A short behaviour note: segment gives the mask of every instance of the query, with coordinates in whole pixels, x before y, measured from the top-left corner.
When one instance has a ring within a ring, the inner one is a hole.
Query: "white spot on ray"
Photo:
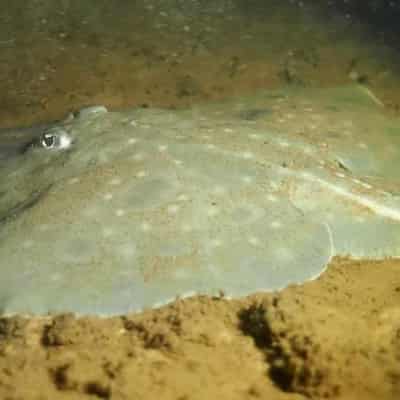
[[[111,185],[119,185],[123,182],[122,181],[120,178],[116,177],[117,178],[113,178],[109,183]]]
[[[275,249],[275,254],[278,259],[283,261],[286,262],[291,261],[293,258],[293,254],[288,248],[284,247],[279,247]]]
[[[318,114],[314,114],[310,116],[311,118],[312,119],[316,121],[320,121],[324,119],[323,118],[322,115]]]
[[[191,232],[193,231],[193,227],[191,225],[187,224],[183,224],[181,229],[182,229],[183,232]]]
[[[179,269],[175,269],[173,273],[174,274],[174,278],[179,280],[180,279],[186,279],[188,275],[188,273],[185,269],[181,268]]]
[[[357,184],[367,189],[372,189],[372,186],[371,185],[356,178],[353,178],[352,181]]]
[[[127,259],[129,259],[133,258],[136,254],[136,248],[135,244],[130,244],[128,245],[123,245],[119,247],[119,254],[123,257]]]
[[[270,227],[274,229],[278,229],[282,227],[282,223],[280,221],[276,220],[274,221],[272,221],[270,225]]]
[[[215,216],[219,214],[219,209],[215,207],[214,207],[207,209],[207,215],[211,217]]]
[[[88,207],[84,209],[83,209],[82,213],[85,217],[89,217],[90,218],[96,216],[98,214],[98,210],[94,207]]]
[[[46,224],[41,224],[38,226],[38,230],[42,232],[45,232],[49,230],[50,229],[50,225]]]
[[[212,264],[208,264],[206,265],[207,271],[209,271],[214,276],[220,276],[220,270],[216,265]]]
[[[103,199],[107,201],[111,200],[113,198],[113,194],[111,193],[107,193],[103,195]]]
[[[280,146],[284,148],[289,147],[289,143],[286,141],[281,140],[279,141],[278,142],[279,146]]]
[[[80,182],[80,179],[76,177],[72,177],[74,178],[70,178],[67,182],[69,182],[67,183],[71,185],[76,184]]]
[[[52,274],[50,278],[52,280],[50,281],[56,282],[62,280],[62,275],[58,273],[53,273],[55,274]]]
[[[152,228],[152,226],[147,222],[143,222],[140,226],[141,230],[145,232],[147,232],[151,230]]]
[[[336,217],[335,214],[334,214],[331,212],[327,212],[325,215],[325,220],[332,222],[334,221]]]
[[[131,145],[136,144],[138,140],[135,138],[129,138],[128,140],[128,144]]]
[[[136,177],[139,178],[143,178],[147,176],[148,174],[149,173],[145,170],[140,170],[142,171],[137,172]]]
[[[311,178],[313,178],[312,174],[306,171],[304,171],[300,174],[301,176],[301,177],[307,180],[314,180]]]
[[[118,209],[115,211],[115,215],[118,217],[124,216],[126,212],[125,211],[124,209]]]
[[[365,182],[361,182],[361,186],[362,186],[367,189],[372,189],[372,186],[369,184]]]
[[[257,247],[261,245],[261,241],[258,237],[254,236],[250,236],[248,239],[248,243],[252,245],[252,246],[256,246]]]
[[[226,188],[220,185],[213,187],[212,193],[216,195],[222,195],[226,194],[227,190]]]
[[[310,146],[306,146],[304,147],[303,148],[303,152],[308,155],[312,154],[314,151]]]
[[[177,199],[179,201],[188,201],[189,199],[189,198],[186,194],[182,194],[178,196]]]
[[[344,122],[343,120],[343,125],[346,127],[350,128],[353,127],[353,121],[351,120],[345,120]]]
[[[180,206],[175,204],[171,205],[170,204],[167,208],[167,210],[168,214],[172,215],[177,214],[177,213],[180,209]]]
[[[215,239],[211,240],[209,244],[210,244],[210,246],[215,248],[220,247],[222,246],[223,242],[219,239]]]
[[[33,247],[34,243],[34,241],[29,239],[27,240],[26,240],[22,243],[22,247],[25,249],[29,249],[29,248]]]
[[[248,184],[253,183],[254,179],[253,177],[249,176],[243,176],[242,178],[241,176],[241,180],[245,183]]]
[[[107,238],[113,235],[114,234],[114,230],[110,227],[106,227],[102,229],[102,233],[103,237]]]
[[[246,152],[241,153],[241,157],[244,159],[250,159],[254,158],[254,154],[251,152],[248,151]]]
[[[270,195],[266,195],[268,196],[266,197],[268,201],[273,202],[277,202],[278,200],[278,199],[275,195],[271,194],[268,194]]]
[[[101,152],[98,157],[99,161],[103,163],[107,163],[109,161],[109,157],[107,156],[106,152]]]
[[[140,161],[144,159],[145,157],[144,153],[137,153],[133,155],[132,158],[132,159],[136,161]]]

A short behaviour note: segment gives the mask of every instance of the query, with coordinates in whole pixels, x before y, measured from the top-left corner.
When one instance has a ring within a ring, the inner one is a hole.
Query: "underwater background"
[[[396,106],[398,29],[399,4],[394,1],[262,1],[258,0],[194,1],[165,0],[151,1],[32,1],[12,1],[0,10],[0,78],[1,101],[0,114],[2,127],[29,125],[63,117],[68,110],[76,110],[86,105],[101,104],[116,108],[140,105],[174,107],[251,92],[259,88],[275,88],[287,83],[311,86],[335,85],[348,82],[350,74],[353,79],[367,80],[390,105]]]
[[[376,0],[138,0],[16,0],[0,6],[0,399],[146,399],[265,398],[282,399],[331,398],[396,399],[400,397],[400,275],[398,258],[400,251],[400,57],[400,1]]]

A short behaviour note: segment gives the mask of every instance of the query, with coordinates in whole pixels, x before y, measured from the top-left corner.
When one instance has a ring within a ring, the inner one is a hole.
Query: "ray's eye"
[[[57,150],[61,150],[66,149],[70,147],[72,143],[72,139],[68,132],[61,128],[57,127],[49,130],[43,133],[40,139],[40,146],[46,149]]]
[[[54,134],[47,133],[43,135],[41,143],[43,147],[48,148],[52,148],[55,146],[56,138]]]

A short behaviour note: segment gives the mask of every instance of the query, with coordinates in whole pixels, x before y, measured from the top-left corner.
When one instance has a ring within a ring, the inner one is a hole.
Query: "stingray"
[[[240,297],[259,291],[277,290],[315,278],[322,273],[334,255],[368,258],[397,257],[400,252],[400,205],[398,172],[400,165],[399,120],[386,115],[366,92],[355,86],[321,90],[286,88],[179,110],[140,108],[112,112],[101,106],[84,109],[62,121],[30,130],[30,136],[14,145],[14,155],[0,161],[0,309],[3,314],[43,314],[61,312],[81,314],[114,315],[161,306],[177,298],[198,294]]]

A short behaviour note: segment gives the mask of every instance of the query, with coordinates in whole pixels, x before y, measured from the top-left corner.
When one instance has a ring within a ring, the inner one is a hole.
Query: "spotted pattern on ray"
[[[0,308],[3,313],[42,313],[65,311],[106,315],[123,313],[161,305],[177,297],[199,293],[213,295],[222,291],[229,296],[242,296],[260,290],[273,290],[314,278],[322,272],[332,256],[378,257],[398,256],[400,245],[400,216],[399,183],[396,179],[400,162],[399,121],[387,117],[356,86],[326,90],[287,89],[183,110],[138,109],[121,112],[108,112],[103,106],[88,109],[55,126],[72,137],[70,148],[57,150],[32,147],[25,155],[1,163],[0,194]]]

